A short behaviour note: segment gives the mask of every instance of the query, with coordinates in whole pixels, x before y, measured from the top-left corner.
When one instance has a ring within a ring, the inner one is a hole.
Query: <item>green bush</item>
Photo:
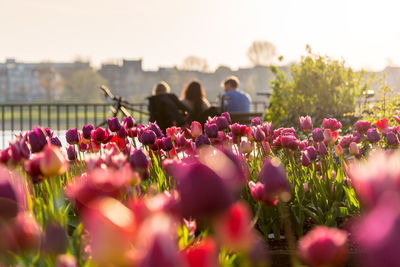
[[[299,116],[310,115],[313,119],[314,125],[319,125],[322,121],[324,117],[334,117],[346,123],[346,115],[354,115],[356,107],[356,98],[369,88],[369,80],[365,71],[355,72],[350,68],[345,66],[344,62],[330,59],[329,57],[312,54],[310,47],[307,47],[307,55],[301,58],[301,63],[291,65],[289,74],[288,74],[276,67],[270,67],[275,77],[270,83],[273,90],[270,102],[270,106],[265,115],[266,119],[273,122],[276,125],[282,125],[286,126],[296,124],[297,126]]]

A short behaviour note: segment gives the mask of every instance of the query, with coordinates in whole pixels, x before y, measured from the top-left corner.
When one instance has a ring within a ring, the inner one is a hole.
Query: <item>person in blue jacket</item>
[[[235,76],[230,76],[221,83],[221,85],[224,89],[225,92],[223,96],[223,111],[231,113],[250,113],[250,105],[251,99],[249,95],[243,91],[239,90],[240,80]]]

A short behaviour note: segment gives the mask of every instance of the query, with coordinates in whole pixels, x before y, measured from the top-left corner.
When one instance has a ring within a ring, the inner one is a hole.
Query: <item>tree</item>
[[[258,66],[266,66],[271,64],[274,57],[275,57],[276,53],[276,49],[275,45],[270,42],[266,41],[254,41],[249,48],[247,54],[248,58],[253,65]]]
[[[99,74],[95,70],[91,68],[86,68],[75,71],[72,75],[70,83],[71,91],[69,97],[73,96],[73,99],[81,101],[93,102],[97,101],[102,100],[102,96],[97,88],[101,85],[106,85],[107,81]]]
[[[204,72],[209,70],[209,67],[206,59],[195,56],[189,56],[185,58],[181,66],[181,69],[186,70],[196,71],[200,71]]]
[[[334,117],[338,119],[353,118],[350,116],[345,116],[345,114],[354,113],[356,108],[356,97],[361,96],[363,92],[368,90],[369,86],[369,82],[364,71],[359,72],[355,72],[350,68],[344,66],[344,62],[340,62],[323,56],[316,55],[311,53],[311,49],[307,47],[308,54],[302,58],[300,63],[291,65],[290,70],[290,78],[284,72],[275,67],[270,67],[275,77],[270,83],[273,90],[270,102],[270,106],[266,113],[266,119],[272,121],[277,125],[297,125],[299,116],[310,115],[313,119],[315,125],[320,125],[324,117]]]

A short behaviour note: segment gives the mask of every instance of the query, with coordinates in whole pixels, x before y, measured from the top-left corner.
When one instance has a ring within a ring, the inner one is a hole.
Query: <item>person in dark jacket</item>
[[[157,122],[158,126],[165,132],[165,128],[166,129],[172,126],[183,126],[185,123],[185,114],[188,110],[186,106],[181,102],[175,94],[170,93],[170,89],[169,85],[165,81],[161,81],[154,87],[153,91],[153,95],[148,98],[149,102],[148,108],[150,113],[150,122]]]

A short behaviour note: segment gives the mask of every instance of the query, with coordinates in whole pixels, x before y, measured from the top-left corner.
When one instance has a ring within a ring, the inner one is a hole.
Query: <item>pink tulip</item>
[[[247,154],[251,152],[252,152],[253,148],[253,146],[251,142],[246,141],[242,141],[240,144],[240,151],[245,154]]]
[[[333,266],[342,266],[346,261],[348,256],[347,241],[347,232],[334,228],[330,228],[323,226],[317,226],[306,235],[299,240],[298,247],[298,252],[301,258],[308,264],[314,267]]]
[[[39,249],[40,242],[42,234],[41,230],[39,225],[31,213],[25,212],[20,212],[14,219],[11,223],[10,229],[9,229],[11,236],[10,243],[10,247],[15,251],[30,251]]]
[[[367,121],[357,121],[355,125],[355,127],[359,133],[364,134],[368,131],[367,130],[371,128],[371,123]]]
[[[326,129],[331,129],[329,130],[335,131],[341,128],[342,126],[342,124],[340,122],[333,118],[329,118],[329,119],[324,118],[323,121],[323,127]]]
[[[350,155],[357,156],[360,152],[360,150],[358,146],[355,142],[351,142],[349,147],[349,151]]]
[[[55,267],[78,267],[78,263],[75,257],[71,255],[65,254],[61,254],[63,255],[58,255],[57,258],[55,265]]]
[[[200,123],[196,121],[193,121],[191,124],[190,131],[191,129],[191,135],[195,138],[200,135],[202,134],[202,127]]]
[[[300,117],[299,119],[300,123],[300,128],[301,126],[302,131],[307,132],[311,131],[313,127],[311,119],[311,117],[309,117],[308,115],[304,117]]]

